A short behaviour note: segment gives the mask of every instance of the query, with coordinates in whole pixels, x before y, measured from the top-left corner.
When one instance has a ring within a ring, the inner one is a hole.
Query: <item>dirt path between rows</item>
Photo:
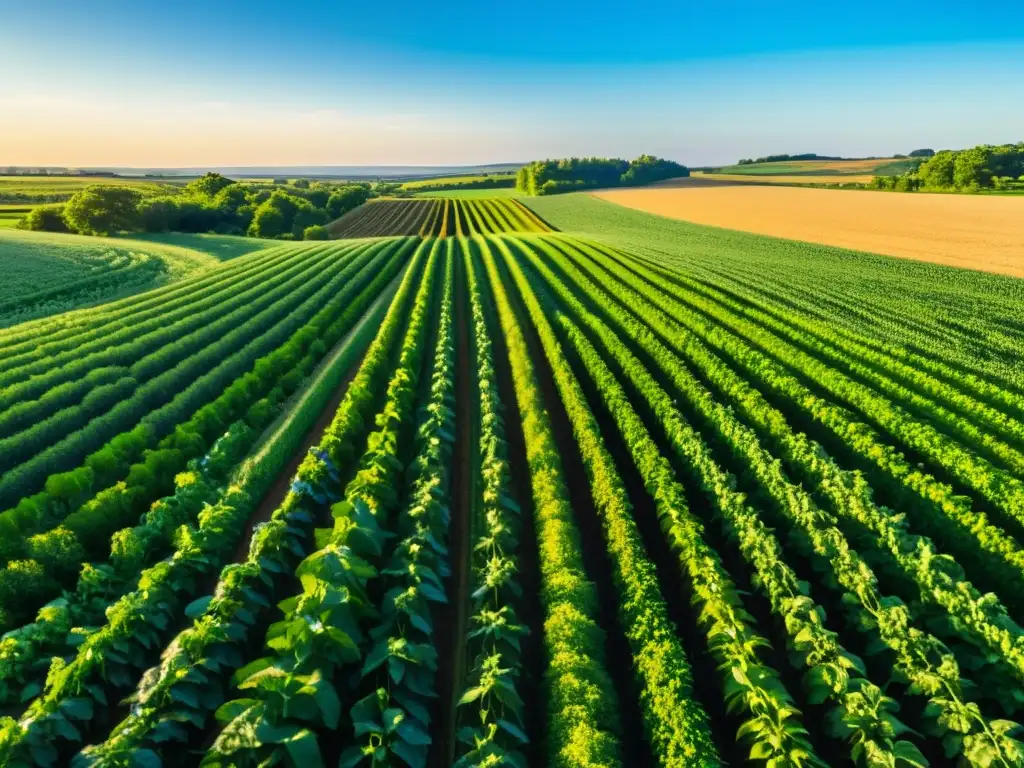
[[[260,523],[268,521],[273,513],[286,497],[295,473],[311,447],[319,443],[331,422],[347,391],[349,385],[361,366],[367,350],[363,350],[346,372],[331,399],[305,435],[299,447],[287,464],[281,471],[248,520],[244,534],[240,539],[232,562],[237,563],[246,559],[254,530]],[[302,393],[263,434],[268,436],[262,442],[261,453],[273,444],[275,437],[287,428],[289,415],[302,406],[303,401],[315,391],[317,382],[324,377],[337,359],[349,351],[350,345],[356,342],[367,324],[381,320],[405,273],[403,269],[373,303],[362,317],[336,346],[334,350],[316,369]]]

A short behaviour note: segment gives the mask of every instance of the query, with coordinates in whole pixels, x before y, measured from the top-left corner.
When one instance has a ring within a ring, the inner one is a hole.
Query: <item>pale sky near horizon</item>
[[[454,1],[442,6],[398,2],[354,9],[327,2],[179,2],[171,8],[121,0],[44,0],[3,10],[0,45],[8,62],[17,62],[0,81],[0,165],[173,167],[259,165],[457,165],[521,161],[550,156],[659,154],[691,165],[731,163],[742,157],[784,152],[863,156],[1024,140],[1024,7],[1001,1],[970,10],[963,3],[867,1],[828,9],[809,2],[789,3],[788,14],[748,0],[735,0],[710,8],[693,3],[649,2],[609,9],[572,0],[552,11],[531,0],[508,6]]]

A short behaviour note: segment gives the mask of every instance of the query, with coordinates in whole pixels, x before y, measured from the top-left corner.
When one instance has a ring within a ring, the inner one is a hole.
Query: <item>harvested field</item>
[[[685,186],[613,190],[594,193],[597,197],[637,210],[703,224],[1010,275],[1024,278],[1024,200],[1012,197],[927,194],[900,194],[866,191],[852,192],[749,185],[711,185],[701,188],[699,181]]]

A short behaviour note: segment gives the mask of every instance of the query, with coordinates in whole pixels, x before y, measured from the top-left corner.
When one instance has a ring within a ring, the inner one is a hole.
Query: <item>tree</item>
[[[341,188],[330,195],[326,205],[327,213],[331,219],[335,219],[369,200],[370,192],[367,187],[360,185],[352,185]]]
[[[316,209],[307,201],[278,189],[256,208],[252,222],[249,227],[249,234],[266,238],[276,238],[285,236],[299,238],[305,227],[324,223],[327,214]],[[301,210],[303,214],[300,220],[301,227],[296,228],[296,217]]]
[[[329,240],[329,233],[326,227],[319,225],[314,225],[306,228],[302,234],[304,240]]]
[[[72,196],[64,209],[64,218],[70,229],[85,234],[108,235],[127,230],[133,230],[138,226],[139,220],[137,205],[142,196],[139,191],[128,187],[92,185]]]
[[[621,175],[620,183],[624,185],[640,185],[652,183],[670,178],[683,177],[689,176],[689,171],[686,167],[674,162],[649,155],[642,155],[630,163],[628,170]]]
[[[143,200],[138,205],[139,219],[142,229],[147,232],[164,232],[178,229],[178,219],[179,221],[177,199],[173,197],[156,197]]]
[[[247,192],[243,185],[234,183],[221,189],[214,198],[214,204],[220,207],[236,210],[249,203],[249,197]]]
[[[305,229],[325,224],[327,220],[327,215],[324,210],[316,208],[308,201],[299,199],[292,219],[291,230],[296,239],[302,239]]]
[[[269,200],[256,208],[253,218],[248,230],[249,236],[265,238],[276,238],[288,230],[286,220],[281,210],[271,204]]]
[[[954,160],[953,182],[957,188],[990,187],[993,174],[990,168],[990,161],[992,154],[991,147],[980,146],[956,153]]]
[[[207,197],[213,197],[226,188],[236,183],[234,181],[218,173],[209,172],[200,178],[189,183],[185,188],[185,193]]]
[[[63,216],[65,205],[46,205],[33,208],[18,224],[18,228],[27,230],[57,232],[69,232],[69,228]]]
[[[916,158],[917,157],[925,157],[925,158],[934,156],[936,154],[934,150],[925,148],[926,149],[918,149],[911,151],[908,155],[908,157]]]
[[[331,188],[321,188],[317,187],[306,191],[303,195],[311,204],[320,209],[326,209],[328,201],[331,195]]]
[[[947,188],[953,186],[955,152],[944,150],[937,153],[923,163],[918,170],[918,176],[921,180],[923,186],[930,188]]]

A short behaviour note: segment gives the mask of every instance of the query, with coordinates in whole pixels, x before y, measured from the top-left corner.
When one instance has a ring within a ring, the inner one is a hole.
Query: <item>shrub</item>
[[[66,205],[64,212],[64,218],[71,229],[84,234],[103,235],[111,235],[121,231],[137,229],[140,221],[138,204],[142,196],[138,190],[126,187],[92,185],[73,195]]]
[[[19,222],[18,228],[32,231],[69,232],[70,230],[64,218],[64,204],[39,206],[35,208],[28,213],[26,217]]]
[[[315,225],[307,227],[303,231],[303,240],[325,240],[329,239],[329,234],[327,228],[321,225]]]

